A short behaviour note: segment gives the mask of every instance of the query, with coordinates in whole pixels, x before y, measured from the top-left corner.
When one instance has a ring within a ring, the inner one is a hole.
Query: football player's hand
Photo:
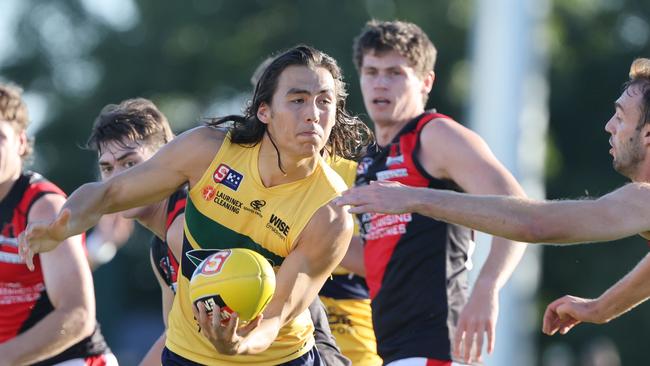
[[[223,319],[220,315],[220,308],[216,305],[210,315],[207,311],[205,305],[202,301],[198,301],[193,308],[194,316],[197,320],[200,328],[200,332],[210,341],[218,352],[223,354],[230,355],[242,354],[244,352],[242,344],[248,335],[261,324],[262,315],[260,315],[246,324],[240,327],[240,321],[237,313],[232,313],[228,319]]]

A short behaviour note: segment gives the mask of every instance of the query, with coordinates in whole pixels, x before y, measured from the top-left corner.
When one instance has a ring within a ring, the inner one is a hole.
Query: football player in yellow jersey
[[[193,197],[199,203],[201,194],[194,189],[197,183],[213,179],[219,189],[234,191],[241,186],[258,183],[258,194],[267,193],[272,199],[272,193],[289,186],[299,193],[310,190],[305,184],[329,188],[327,198],[333,198],[346,187],[343,181],[324,162],[319,153],[325,148],[331,156],[349,156],[370,133],[363,123],[345,112],[345,85],[335,60],[319,51],[305,46],[298,46],[278,56],[268,67],[257,84],[252,102],[243,117],[226,119],[234,122],[228,133],[218,128],[225,119],[219,120],[210,126],[196,128],[181,135],[165,146],[152,158],[106,181],[85,184],[72,194],[54,221],[30,225],[21,237],[20,249],[30,265],[33,254],[53,249],[63,239],[82,232],[93,226],[103,214],[140,206],[162,200],[184,184],[190,184],[189,211]],[[202,305],[195,309],[202,338],[195,341],[191,350],[184,349],[179,353],[164,349],[163,365],[232,364],[283,365],[320,365],[320,358],[314,348],[310,325],[300,348],[280,356],[274,351],[277,335],[287,335],[284,329],[297,321],[343,256],[352,235],[352,217],[328,199],[313,211],[299,231],[289,232],[287,224],[284,228],[286,253],[275,254],[283,260],[277,269],[277,287],[273,298],[261,317],[241,328],[236,313],[223,326],[216,316],[211,321]],[[224,171],[211,171],[221,155],[237,158],[246,157],[253,169],[246,170],[253,176],[248,179],[235,175],[225,182],[219,175]],[[167,340],[182,337],[174,331],[176,324],[196,324],[186,309],[194,307],[182,293],[184,281],[181,277],[178,295],[175,299]],[[186,209],[186,235],[196,234],[190,230],[189,213]],[[281,246],[269,239],[273,243],[255,242],[260,247]],[[217,225],[219,218],[209,214],[210,225]],[[296,211],[302,210],[302,202],[294,207]],[[216,244],[201,242],[200,247]]]

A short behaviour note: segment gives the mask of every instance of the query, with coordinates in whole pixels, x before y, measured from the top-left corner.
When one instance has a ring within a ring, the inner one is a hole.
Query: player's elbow
[[[561,236],[558,231],[558,227],[550,224],[539,218],[533,217],[526,222],[523,226],[520,234],[520,238],[513,238],[528,243],[548,243],[553,242]]]
[[[76,343],[92,334],[96,327],[95,311],[93,311],[87,306],[79,304],[81,305],[73,306],[66,308],[60,310],[65,312],[64,320],[61,326],[61,335],[68,335],[68,341],[72,344]]]

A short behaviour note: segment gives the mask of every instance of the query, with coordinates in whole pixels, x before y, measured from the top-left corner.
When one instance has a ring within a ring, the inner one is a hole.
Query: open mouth
[[[382,98],[374,98],[372,101],[373,104],[376,105],[381,105],[383,106],[388,105],[391,103],[388,99]]]

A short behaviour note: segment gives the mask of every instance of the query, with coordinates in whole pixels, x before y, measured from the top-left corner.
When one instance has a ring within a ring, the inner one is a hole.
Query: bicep
[[[646,204],[650,201],[650,184],[629,184],[596,200],[590,202],[589,207],[576,214],[577,219],[575,223],[582,232],[597,232],[605,240],[613,240],[645,232],[650,230],[650,205]]]
[[[483,139],[474,132],[451,121],[444,121],[437,124],[430,124],[426,126],[421,135],[422,152],[420,157],[428,171],[435,176],[436,172],[442,172],[444,178],[450,179],[460,186],[466,193],[510,195],[525,196],[523,190],[509,171],[499,162]]]
[[[165,145],[148,160],[131,168],[126,170],[106,181],[107,195],[114,207],[111,211],[119,211],[127,208],[141,206],[159,201],[168,197],[182,186],[188,182],[191,186],[200,179],[222,144],[224,136],[222,132],[206,127],[200,127],[182,134]]]
[[[120,211],[126,208],[142,206],[159,201],[167,197],[188,181],[188,177],[178,165],[179,159],[175,159],[174,148],[166,149],[166,145],[150,159],[112,177],[104,183],[107,192],[106,197],[109,201],[111,212]]]

